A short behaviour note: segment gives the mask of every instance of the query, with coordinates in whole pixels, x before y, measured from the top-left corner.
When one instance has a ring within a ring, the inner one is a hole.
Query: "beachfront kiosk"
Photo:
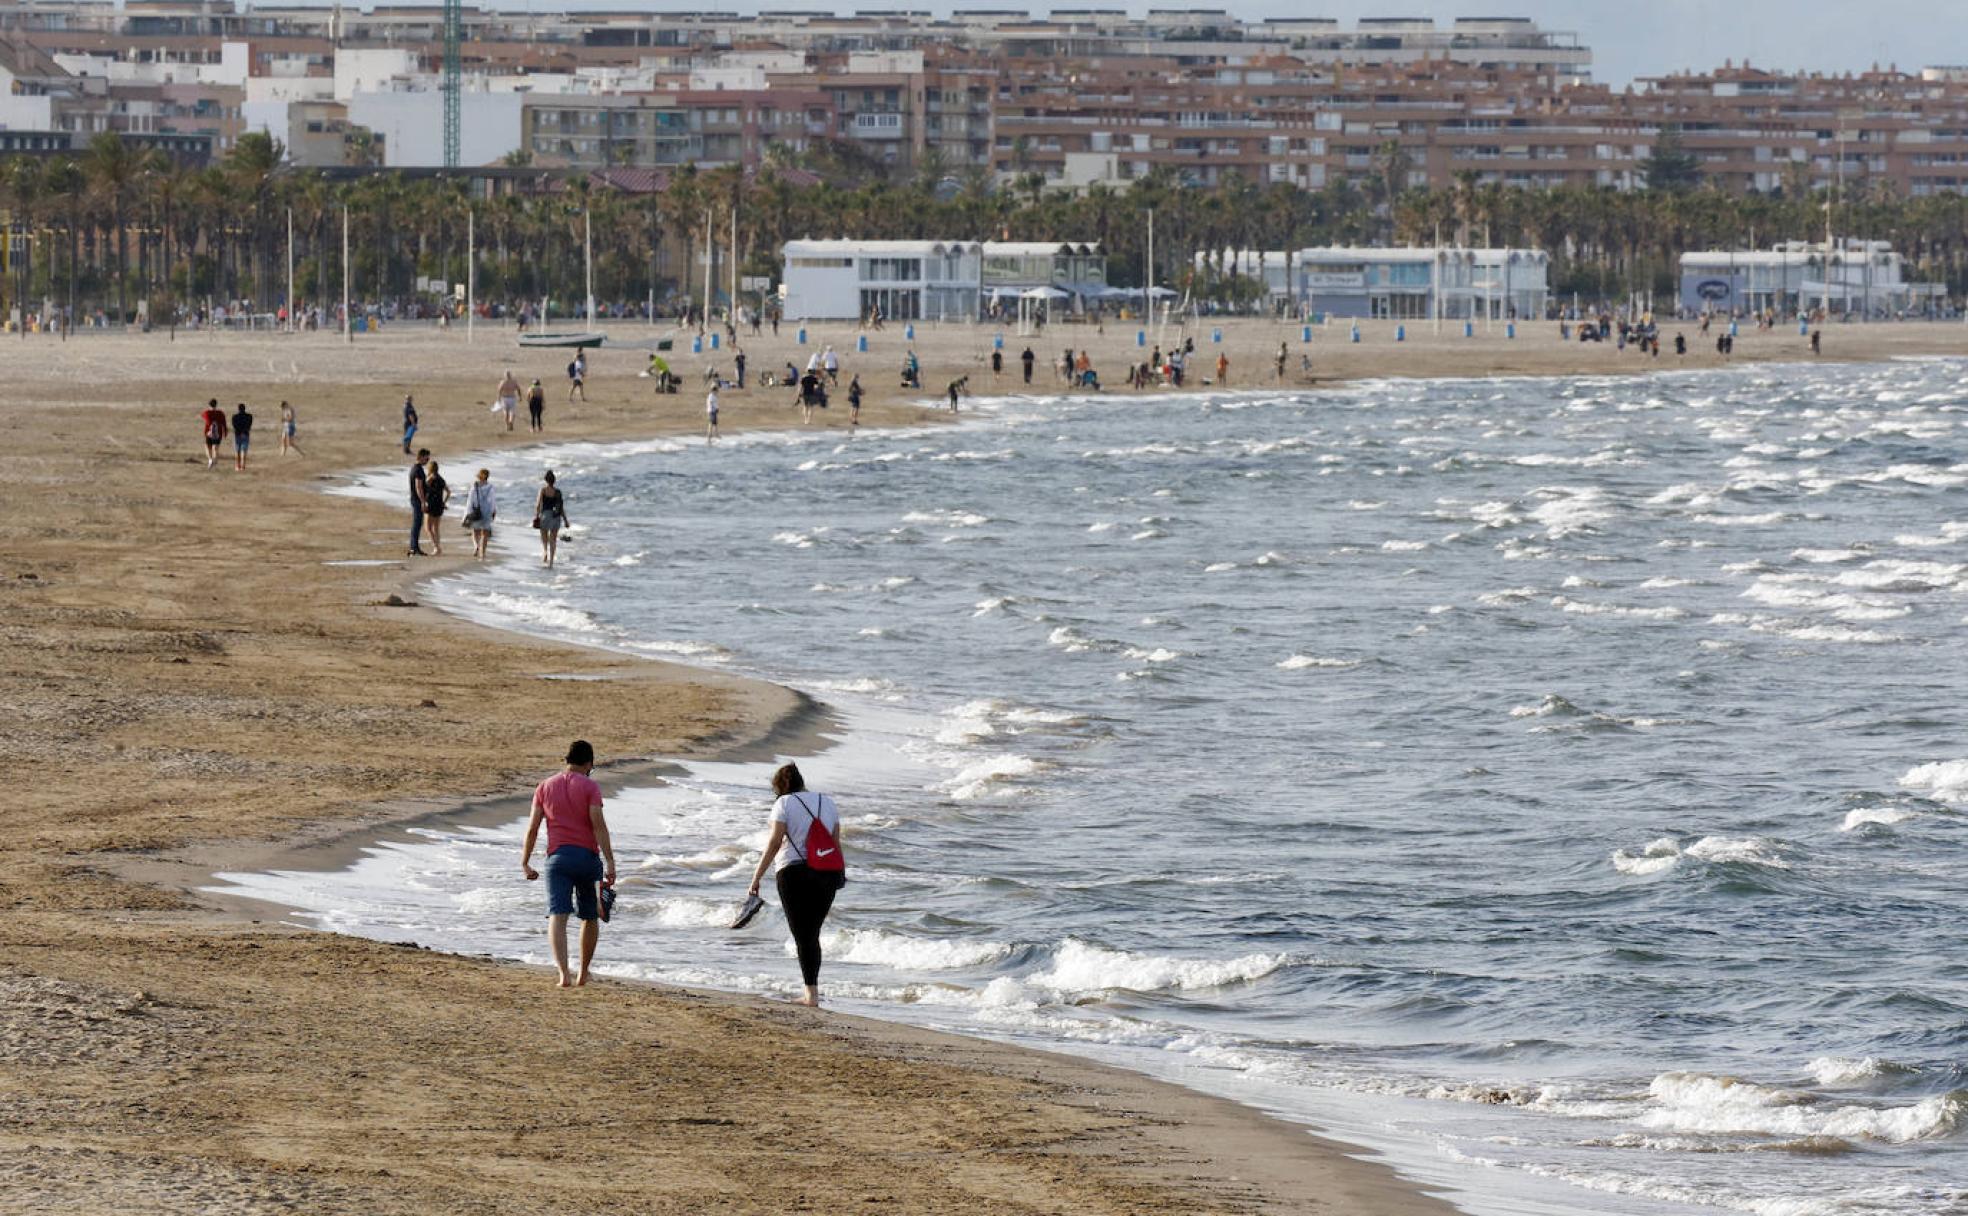
[[[1833,316],[1933,316],[1945,305],[1946,285],[1906,281],[1904,257],[1883,241],[1842,240],[1830,246],[1830,275],[1825,274],[1827,245],[1822,242],[1785,241],[1765,250],[1713,250],[1684,253],[1680,260],[1680,307],[1689,314],[1773,311],[1785,315],[1826,307]]]
[[[783,308],[788,320],[851,320],[866,317],[877,306],[885,319],[972,321],[994,305],[1007,316],[1038,301],[1049,315],[1060,306],[1074,312],[1110,294],[1106,281],[1106,258],[1097,243],[816,240],[794,240],[784,245]]]
[[[1227,250],[1199,253],[1196,260],[1199,274],[1237,275],[1261,280],[1275,308],[1292,302],[1294,312],[1347,318],[1407,321],[1535,318],[1544,316],[1549,298],[1549,254],[1533,249],[1430,247],[1411,248],[1325,247],[1286,251]]]

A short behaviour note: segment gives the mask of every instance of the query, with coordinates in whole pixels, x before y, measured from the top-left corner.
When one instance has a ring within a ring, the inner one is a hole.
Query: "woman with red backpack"
[[[764,875],[784,846],[787,854],[779,860],[775,878],[780,901],[795,942],[805,991],[801,1004],[811,1007],[819,1006],[818,975],[821,962],[820,932],[836,895],[847,879],[839,838],[841,827],[837,808],[830,795],[808,791],[797,765],[789,763],[776,770],[772,782],[775,799],[770,816],[770,835],[751,882],[748,894],[756,898]]]

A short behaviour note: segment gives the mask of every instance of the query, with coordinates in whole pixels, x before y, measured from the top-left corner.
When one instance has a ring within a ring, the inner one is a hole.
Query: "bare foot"
[[[559,973],[557,987],[566,988],[573,986],[573,980],[569,973],[563,971]]]
[[[589,982],[590,976],[587,971],[581,971],[573,984],[577,987],[584,986]]]
[[[795,999],[793,1003],[806,1007],[813,1008],[817,1008],[821,1005],[818,997],[807,997],[803,996]]]

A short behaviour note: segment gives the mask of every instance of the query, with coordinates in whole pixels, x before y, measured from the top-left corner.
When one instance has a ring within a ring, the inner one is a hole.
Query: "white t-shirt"
[[[807,836],[814,818],[818,818],[836,838],[838,848],[839,816],[834,801],[829,795],[812,791],[803,791],[778,798],[773,805],[770,822],[786,824],[786,841],[777,858],[775,870],[807,860]]]
[[[718,396],[716,391],[712,390],[707,396],[706,403],[707,416],[715,416],[718,411]]]

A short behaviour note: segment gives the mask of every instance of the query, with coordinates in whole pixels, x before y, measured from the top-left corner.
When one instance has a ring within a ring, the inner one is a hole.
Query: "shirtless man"
[[[509,368],[495,390],[495,399],[505,419],[508,431],[513,432],[521,385]]]

